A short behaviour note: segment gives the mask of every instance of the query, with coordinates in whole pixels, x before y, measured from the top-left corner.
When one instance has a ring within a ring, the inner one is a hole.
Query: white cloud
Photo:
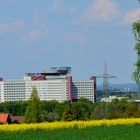
[[[12,23],[12,26],[15,28],[22,28],[26,26],[26,23],[22,21],[14,21],[16,22]]]
[[[74,43],[75,45],[75,43],[80,45],[84,45],[84,44],[86,40],[86,39],[81,33],[77,32],[67,33],[61,32],[61,36],[63,39],[64,40],[68,43]]]
[[[11,25],[2,23],[0,23],[0,32],[4,32],[7,31],[11,29]]]
[[[48,11],[58,12],[62,12],[62,11],[69,14],[71,16],[75,14],[77,10],[77,9],[75,5],[64,5],[64,0],[52,0],[52,4],[48,7]]]
[[[42,30],[37,29],[33,29],[33,30],[29,32],[25,35],[23,39],[25,43],[26,42],[35,42],[39,40],[43,37],[44,33]]]
[[[69,39],[73,42],[75,42],[82,45],[83,44],[85,43],[86,39],[83,35],[77,32],[73,32],[75,33],[71,33],[69,36]]]
[[[50,11],[60,11],[64,9],[63,1],[61,0],[53,0],[52,4],[49,8]]]
[[[117,16],[118,16],[120,10],[119,9],[117,3],[116,4],[114,0],[97,0],[89,6],[86,10],[81,20],[84,21],[106,21],[108,22],[112,20]]]
[[[131,23],[129,24],[131,24],[136,21],[139,20],[140,20],[140,9],[136,9],[136,10],[131,11],[125,14],[124,18],[124,22],[127,24]]]
[[[0,32],[7,32],[12,31],[16,29],[21,29],[26,26],[26,23],[23,21],[16,21],[12,23],[0,23]]]
[[[76,12],[76,7],[74,6],[72,6],[68,8],[68,11],[70,15],[74,15]]]

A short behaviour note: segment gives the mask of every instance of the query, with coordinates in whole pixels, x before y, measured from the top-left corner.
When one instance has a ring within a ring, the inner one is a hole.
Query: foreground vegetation
[[[128,126],[123,126],[99,127],[93,127],[81,129],[75,128],[60,129],[50,130],[39,130],[19,132],[0,132],[0,140],[28,140],[26,139],[33,140],[72,140],[95,140],[117,140],[138,140],[140,139],[140,135],[139,131],[140,129],[140,125],[132,125]]]
[[[24,140],[28,139],[33,140],[67,140],[90,140],[94,139],[99,140],[126,140],[124,139],[131,140],[139,140],[140,138],[140,132],[139,134],[140,126],[140,118],[132,118],[130,119],[124,119],[104,120],[85,121],[81,121],[61,122],[46,123],[22,124],[0,125],[0,140],[12,140],[10,139],[19,140]]]
[[[140,105],[135,103],[130,102],[126,102],[128,101],[124,99],[119,101],[118,99],[114,99],[112,102],[108,103],[93,103],[85,99],[81,99],[76,102],[70,103],[65,102],[49,101],[41,101],[41,110],[43,110],[43,114],[44,118],[43,117],[42,121],[52,122],[57,121],[64,121],[83,120],[87,120],[106,119],[127,118],[136,118],[140,117]],[[10,102],[0,103],[0,113],[5,113],[12,114],[16,116],[24,116],[27,106],[27,102],[23,102],[21,101],[19,102]]]
[[[140,125],[140,118],[131,118],[129,119],[122,119],[106,120],[101,120],[85,121],[78,121],[62,122],[45,123],[40,123],[24,124],[15,124],[7,125],[9,124],[5,125],[7,124],[3,125],[0,125],[0,132],[22,132],[27,131],[44,130],[48,130],[65,129],[77,128],[79,129],[95,127],[104,127],[108,126],[108,127],[112,126],[127,125]]]

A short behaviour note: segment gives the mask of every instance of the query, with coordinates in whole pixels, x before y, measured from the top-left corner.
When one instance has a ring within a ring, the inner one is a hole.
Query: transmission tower
[[[106,98],[107,97],[109,96],[108,92],[109,94],[109,86],[108,79],[112,78],[116,78],[116,77],[110,74],[108,74],[107,69],[107,64],[105,61],[104,66],[104,73],[96,77],[99,78],[103,78],[103,92]]]

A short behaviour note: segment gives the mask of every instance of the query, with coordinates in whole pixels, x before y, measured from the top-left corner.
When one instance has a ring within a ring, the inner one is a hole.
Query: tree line
[[[36,88],[33,88],[33,90],[30,98],[29,101],[25,101],[11,102],[0,103],[0,112],[2,113],[6,113],[11,114],[15,116],[25,116],[26,118],[25,122],[27,123],[31,123],[47,121],[49,122],[60,121],[84,120],[103,119],[128,118],[135,117],[140,117],[140,105],[133,102],[129,102],[125,99],[120,100],[116,99],[112,100],[112,102],[93,103],[90,101],[86,99],[82,98],[75,102],[70,103],[66,102],[48,101],[40,101],[39,97],[38,96]]]

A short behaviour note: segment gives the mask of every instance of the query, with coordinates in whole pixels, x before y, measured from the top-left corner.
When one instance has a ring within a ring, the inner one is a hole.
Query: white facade
[[[26,81],[26,85],[25,100],[28,100],[30,96],[32,91],[32,87],[35,86],[37,88],[38,94],[40,98],[40,100],[52,100],[63,101],[67,100],[67,87],[66,80],[44,80],[40,81]]]
[[[94,81],[92,80],[85,80],[81,81],[73,81],[72,87],[72,91],[73,99],[76,99],[74,100],[79,99],[82,97],[83,97],[93,102],[94,102],[94,88],[93,84],[94,86]]]
[[[1,85],[2,93],[1,91],[2,98],[1,102],[6,101],[14,101],[25,100],[25,81],[23,80],[11,80],[7,81],[4,81],[0,82],[2,86]]]
[[[37,88],[38,94],[41,100],[53,100],[62,101],[66,101],[68,97],[67,92],[67,81],[65,80],[44,80],[40,81],[22,80],[10,80],[8,81],[1,81],[0,84],[0,102],[11,101],[18,101],[22,100],[24,101],[29,99],[32,91],[32,87],[35,86]]]
[[[25,101],[29,99],[32,91],[32,87],[34,86],[37,88],[38,94],[41,100],[46,100],[69,101],[80,99],[82,97],[83,97],[93,102],[94,102],[95,94],[94,84],[94,80],[74,81],[70,81],[67,76],[63,76],[65,75],[61,76],[47,76],[45,80],[32,80],[30,76],[26,76],[23,80],[14,80],[0,81],[0,102],[11,101],[21,101],[19,100]]]
[[[0,102],[4,102],[4,87],[3,82],[0,82]]]

